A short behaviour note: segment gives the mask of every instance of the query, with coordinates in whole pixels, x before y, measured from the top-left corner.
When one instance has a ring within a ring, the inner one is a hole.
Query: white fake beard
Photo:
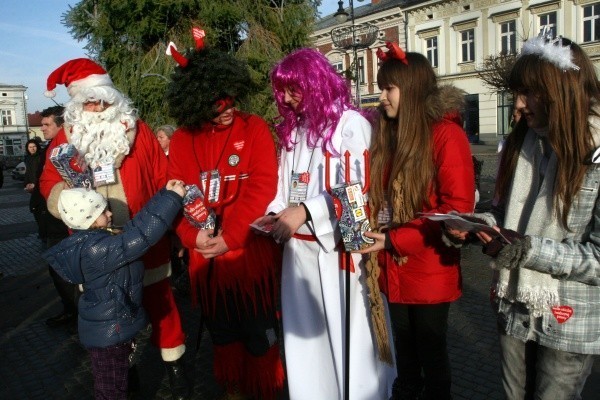
[[[128,127],[121,120],[121,114],[116,107],[109,107],[101,112],[96,112],[82,111],[78,122],[74,123],[72,127],[71,143],[76,147],[80,155],[84,156],[86,163],[93,169],[101,165],[114,165],[115,161],[119,156],[129,154],[130,146],[126,132]]]

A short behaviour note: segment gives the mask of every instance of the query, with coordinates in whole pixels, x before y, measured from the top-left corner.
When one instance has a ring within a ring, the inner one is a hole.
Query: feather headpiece
[[[551,27],[545,26],[537,37],[528,40],[524,43],[521,54],[526,55],[530,54],[539,56],[541,58],[551,63],[563,71],[568,69],[579,70],[580,68],[573,63],[570,46],[563,46],[562,41],[562,36],[559,36],[553,39]]]

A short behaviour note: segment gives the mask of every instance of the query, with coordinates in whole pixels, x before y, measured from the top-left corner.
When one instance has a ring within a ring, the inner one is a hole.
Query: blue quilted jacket
[[[64,279],[75,284],[82,284],[84,290],[78,305],[78,327],[80,340],[85,347],[106,347],[131,340],[148,322],[146,313],[142,307],[142,301],[144,266],[140,258],[154,244],[164,235],[181,208],[182,198],[175,192],[162,189],[124,227],[121,234],[113,234],[106,230],[98,229],[76,231],[70,236],[44,253],[44,257],[55,271]]]

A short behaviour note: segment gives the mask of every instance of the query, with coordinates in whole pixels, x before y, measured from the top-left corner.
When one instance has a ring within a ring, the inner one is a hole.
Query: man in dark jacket
[[[75,329],[77,318],[77,305],[79,297],[81,293],[77,285],[66,281],[62,278],[49,266],[49,272],[63,305],[63,310],[58,314],[45,320],[47,325],[53,327],[67,325]],[[47,145],[42,148],[40,155],[40,164],[34,185],[32,196],[36,193],[40,195],[39,179],[41,175],[46,158],[46,150],[48,146],[58,133],[64,123],[63,114],[65,109],[61,106],[54,106],[45,109],[41,112],[42,118],[42,125],[41,129]],[[46,210],[44,210],[41,220],[45,226],[46,238],[46,247],[50,248],[68,236],[68,230],[64,223]]]

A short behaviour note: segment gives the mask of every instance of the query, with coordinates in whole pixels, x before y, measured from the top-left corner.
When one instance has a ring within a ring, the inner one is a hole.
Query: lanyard
[[[235,120],[232,122],[227,135],[227,138],[224,144],[213,170],[217,170],[222,158],[226,148],[229,142]],[[197,166],[198,166],[201,172],[204,171],[200,162],[197,155],[196,150],[195,141],[196,135],[192,133],[192,147],[193,147],[192,151],[193,151]],[[214,131],[214,126],[213,128],[213,133]]]
[[[295,172],[295,167],[296,159],[295,155],[296,147],[298,144],[297,138],[298,134],[298,129],[296,129],[295,136],[295,141],[294,139],[295,144],[293,149],[292,170],[292,174],[296,173]],[[308,165],[306,172],[310,171],[310,166],[311,166],[314,153],[316,146],[312,148],[310,157]],[[307,142],[306,141],[308,147],[308,140]],[[299,162],[301,160],[298,160],[298,164]]]

